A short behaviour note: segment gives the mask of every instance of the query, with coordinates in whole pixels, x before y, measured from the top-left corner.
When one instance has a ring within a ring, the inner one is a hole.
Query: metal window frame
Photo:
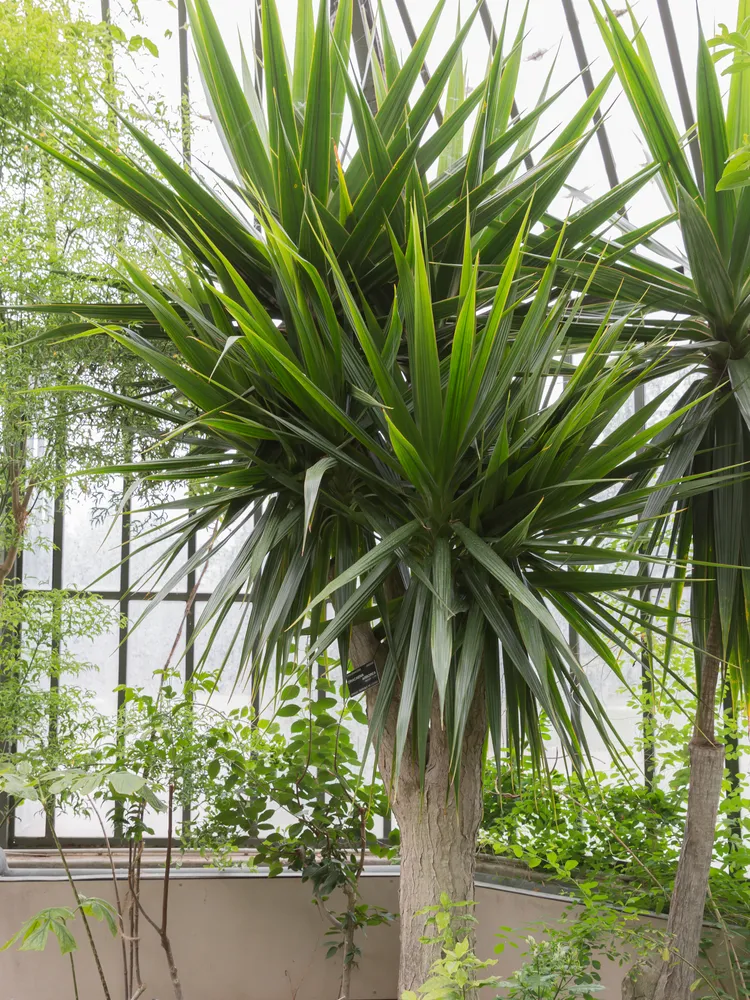
[[[130,604],[135,601],[148,602],[154,598],[155,591],[130,591],[131,507],[127,502],[121,515],[119,585],[117,589],[88,588],[82,592],[116,605],[122,620],[119,630],[117,681],[119,687],[128,683],[128,667]],[[12,802],[0,795],[0,816],[8,813],[0,824],[0,847],[7,849],[55,849],[56,843],[69,848],[105,847],[104,836],[85,836],[55,837],[54,813],[45,821],[45,835],[17,835],[16,818]],[[26,593],[45,593],[80,594],[80,590],[64,587],[65,530],[65,497],[62,491],[54,499],[53,513],[50,587],[27,588]],[[184,618],[186,648],[183,657],[183,678],[188,681],[195,670],[195,648],[191,641],[195,631],[197,604],[208,601],[212,595],[210,591],[193,592],[196,586],[196,572],[192,570],[187,574],[185,589],[166,594],[165,601],[182,603],[186,608],[192,594],[194,598]],[[121,817],[115,813],[114,836],[109,838],[111,845],[121,847],[128,843],[123,837]],[[23,585],[23,552],[19,552],[12,577]],[[166,846],[166,837],[145,837],[148,846]],[[188,541],[187,558],[195,554],[196,544],[194,536]],[[124,704],[124,692],[119,691],[117,702],[118,715]],[[52,647],[59,652],[61,637],[53,634]],[[190,820],[190,805],[183,810],[183,824]],[[59,683],[57,677],[50,677],[50,685],[53,689]],[[240,596],[235,599],[240,604],[244,598]]]

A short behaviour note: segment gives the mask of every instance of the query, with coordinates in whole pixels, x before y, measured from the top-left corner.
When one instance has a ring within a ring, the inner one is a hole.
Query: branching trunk
[[[439,955],[438,949],[419,942],[425,931],[424,917],[418,916],[419,910],[438,902],[443,891],[454,901],[473,901],[477,834],[482,814],[482,758],[486,727],[486,717],[482,690],[478,690],[466,730],[457,796],[450,784],[450,749],[436,704],[432,716],[424,786],[420,782],[418,761],[410,751],[410,739],[401,762],[397,785],[391,788],[392,769],[398,701],[394,698],[379,749],[379,769],[386,787],[391,790],[391,804],[400,828],[400,955],[398,996],[405,990],[416,990],[427,979],[431,964]],[[350,653],[355,666],[374,660],[382,668],[385,652],[368,628],[359,626],[353,632]],[[368,711],[372,713],[377,689],[368,690]]]
[[[715,836],[716,823],[724,770],[724,747],[715,740],[716,693],[721,670],[722,650],[721,628],[717,604],[713,609],[701,674],[701,686],[693,736],[690,745],[690,783],[684,837],[670,907],[668,925],[670,960],[643,972],[633,987],[623,987],[623,997],[638,1000],[689,1000],[693,996],[690,987],[698,978],[699,951]]]
[[[13,444],[8,446],[7,487],[10,494],[10,506],[12,517],[9,543],[0,562],[0,600],[2,600],[2,594],[5,583],[12,571],[27,529],[31,503],[36,489],[36,484],[32,477],[24,483],[24,468],[25,450],[23,446]]]

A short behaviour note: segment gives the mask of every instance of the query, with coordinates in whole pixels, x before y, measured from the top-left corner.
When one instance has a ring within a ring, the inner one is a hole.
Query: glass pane
[[[668,389],[672,389],[668,396],[661,402],[649,421],[650,424],[666,417],[677,404],[690,385],[701,378],[701,374],[696,372],[677,377],[673,376],[656,379],[648,383],[645,387],[645,397],[647,402],[654,399]]]
[[[34,504],[29,521],[28,534],[28,546],[23,553],[23,576],[24,586],[28,588],[51,588],[53,521],[53,511],[54,505],[52,497],[44,494],[39,496]]]
[[[43,837],[45,833],[45,818],[44,811],[38,803],[30,802],[24,802],[15,808],[15,828],[14,832],[16,837]]]
[[[113,480],[101,492],[94,494],[80,492],[67,499],[64,525],[63,548],[63,586],[73,588],[86,589],[94,583],[97,590],[119,590],[120,534],[119,525],[113,523],[113,515],[107,511],[116,503],[116,498],[122,487],[120,480]]]
[[[174,541],[172,537],[164,541],[159,541],[163,531],[168,530],[172,519],[179,520],[182,512],[176,511],[162,518],[151,514],[142,515],[134,513],[131,517],[131,556],[129,562],[130,584],[133,589],[139,591],[158,591],[177,570],[179,564],[177,560],[170,566],[165,577],[160,580],[158,559],[170,548]],[[175,500],[185,495],[184,487],[174,487],[164,499]],[[173,589],[182,592],[186,591],[186,581],[184,577]],[[134,498],[133,506],[138,506],[138,501]],[[182,561],[186,557],[183,552]]]
[[[118,684],[119,662],[119,649],[118,604],[114,602],[103,602],[112,614],[112,620],[104,633],[94,638],[67,638],[64,643],[64,655],[76,660],[83,669],[71,677],[63,674],[63,683],[81,688],[91,695],[95,709],[103,716],[102,725],[108,740],[114,741],[117,709],[117,696],[115,689]],[[70,808],[57,810],[55,824],[58,836],[98,838],[102,837],[101,825],[95,815],[76,814]],[[111,824],[105,820],[108,836],[114,832]]]
[[[252,526],[249,520],[232,529],[233,533],[223,545],[212,552],[204,573],[199,569],[197,574],[200,579],[199,592],[209,593],[216,587],[228,569],[252,530]],[[206,531],[199,534],[196,542],[199,547],[211,537],[211,531]]]
[[[195,657],[195,668],[207,671],[221,671],[216,692],[211,696],[211,703],[220,711],[251,704],[249,678],[238,680],[237,676],[243,640],[248,605],[237,603],[227,615],[213,640],[211,640],[212,624],[210,623],[196,635],[194,643]],[[196,620],[198,620],[205,607],[204,602],[196,602]]]
[[[86,805],[75,811],[68,807],[58,809],[55,816],[55,832],[59,837],[74,838],[95,838],[103,841],[102,825],[92,806]],[[100,803],[96,803],[96,809],[103,823],[108,837],[112,837],[114,833],[114,824],[112,818],[107,816],[107,809]]]
[[[184,620],[185,604],[181,601],[164,601],[152,610],[149,602],[133,601],[129,606],[131,628],[135,626],[128,639],[127,660],[127,682],[129,686],[143,688],[146,693],[157,694],[160,680],[154,677],[154,672],[167,666],[184,672],[184,651],[185,647]],[[140,622],[139,617],[148,612]]]
[[[104,633],[94,638],[68,637],[63,644],[63,652],[85,666],[72,678],[67,679],[63,673],[63,682],[73,684],[91,693],[97,710],[104,715],[116,715],[117,707],[117,696],[114,690],[118,683],[119,630],[116,617],[118,606],[115,602],[105,601],[103,605],[113,613],[113,620]]]

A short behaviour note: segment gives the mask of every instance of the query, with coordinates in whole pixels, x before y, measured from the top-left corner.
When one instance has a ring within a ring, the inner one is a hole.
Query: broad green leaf
[[[108,775],[108,780],[113,790],[119,794],[127,796],[131,796],[139,793],[145,784],[145,779],[141,776],[130,772],[122,771],[120,772],[113,772]]]
[[[328,198],[332,164],[331,102],[332,98],[331,81],[331,56],[329,48],[330,28],[327,14],[328,0],[320,0],[315,42],[309,81],[302,138],[301,159],[301,169],[305,180],[313,194],[325,204]],[[299,0],[304,4],[308,0]]]
[[[292,94],[295,104],[303,104],[308,98],[308,85],[310,78],[310,71],[313,60],[313,53],[315,34],[315,21],[313,9],[313,0],[297,0],[297,16],[294,47],[294,64]]]
[[[304,490],[305,511],[304,516],[304,532],[303,549],[310,526],[318,494],[323,478],[328,471],[336,465],[336,460],[332,458],[325,458],[320,460],[308,469],[305,475]]]
[[[444,538],[438,538],[434,545],[431,574],[433,589],[430,628],[430,647],[434,674],[440,703],[441,716],[444,710],[453,652],[453,628],[451,619],[453,615],[452,575],[453,571],[450,542]]]
[[[465,89],[465,70],[462,56],[455,63],[449,79],[445,105],[444,124],[462,106],[466,98]],[[438,175],[443,174],[463,155],[463,124],[462,122],[448,144],[441,153],[438,162]],[[460,28],[460,13],[457,22],[457,34]]]
[[[714,235],[702,210],[684,189],[678,186],[677,195],[680,218],[686,248],[696,289],[709,316],[725,324],[729,323],[734,313],[734,292],[733,285]]]
[[[706,217],[721,251],[724,260],[728,260],[736,209],[736,197],[733,192],[717,191],[729,153],[723,106],[717,74],[701,29],[699,39],[697,90],[697,117],[704,176]]]

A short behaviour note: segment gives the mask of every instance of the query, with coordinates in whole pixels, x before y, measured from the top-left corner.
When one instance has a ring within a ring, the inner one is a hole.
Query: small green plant
[[[45,908],[23,923],[19,931],[0,947],[0,951],[5,951],[17,944],[20,951],[43,951],[46,947],[50,932],[56,937],[62,956],[77,950],[77,941],[67,925],[82,913],[105,923],[114,937],[117,933],[116,914],[110,903],[99,898],[81,896],[79,905],[74,908],[62,906]]]
[[[77,942],[68,925],[80,915],[88,930],[87,919],[90,917],[105,923],[112,935],[116,936],[118,931],[116,910],[107,901],[94,897],[79,896],[76,907],[57,906],[44,909],[22,924],[20,930],[0,947],[0,953],[18,944],[19,950],[40,952],[45,950],[51,932],[56,939],[62,956],[69,955],[73,982],[74,996],[78,1000],[79,994],[73,953],[78,949]]]
[[[629,690],[629,707],[642,718],[652,719],[647,736],[655,771],[651,786],[645,784],[642,772],[625,772],[613,766],[606,770],[565,773],[556,769],[541,774],[528,756],[516,760],[505,750],[500,770],[489,760],[484,771],[484,817],[479,837],[480,851],[516,856],[523,863],[537,857],[539,869],[547,874],[546,857],[550,853],[574,865],[578,881],[593,880],[612,903],[655,913],[667,912],[677,868],[684,826],[690,770],[688,752],[696,696],[679,681],[669,675],[660,679],[652,693]],[[737,764],[750,750],[744,720],[727,713],[717,720],[717,731],[726,747],[726,768],[709,880],[710,892],[706,920],[724,920],[735,928],[750,927],[750,880],[745,876],[750,867],[749,819],[750,783]],[[693,688],[695,677],[692,651],[688,645],[676,648],[671,655],[676,675]],[[633,746],[636,755],[644,750],[642,737]]]
[[[361,954],[356,938],[359,933],[394,920],[394,915],[383,908],[364,903],[358,885],[368,854],[384,858],[392,857],[395,847],[379,842],[374,830],[375,816],[387,814],[388,804],[383,785],[378,779],[365,780],[364,767],[353,740],[350,724],[368,725],[362,705],[331,679],[339,663],[322,657],[323,676],[313,677],[311,670],[290,662],[287,667],[287,681],[278,694],[277,719],[292,719],[289,736],[282,735],[278,721],[260,723],[270,750],[258,775],[262,788],[261,797],[291,814],[293,820],[284,831],[272,829],[270,809],[261,818],[258,831],[265,835],[255,860],[268,865],[271,876],[285,869],[301,872],[303,881],[311,882],[314,901],[329,925],[327,935],[331,940],[327,957],[342,956],[341,999],[349,996],[352,970]],[[338,912],[329,901],[336,890],[342,891],[346,909]]]
[[[410,990],[402,993],[401,1000],[465,1000],[474,995],[474,991],[483,987],[493,987],[501,985],[498,977],[482,977],[480,973],[497,963],[494,959],[482,961],[475,954],[470,943],[470,934],[476,919],[468,910],[476,904],[469,902],[452,902],[446,893],[441,893],[440,903],[424,908],[419,915],[426,915],[425,926],[434,929],[435,933],[420,938],[424,944],[433,944],[439,940],[442,955],[431,965],[429,977],[416,993]]]
[[[603,990],[599,973],[590,963],[590,957],[586,948],[553,940],[538,941],[531,936],[526,939],[529,946],[526,963],[507,980],[499,982],[498,986],[508,989],[507,1000],[578,1000],[594,1000],[594,993]]]
[[[611,906],[595,882],[575,883],[576,897],[555,926],[539,925],[543,940],[528,935],[524,964],[508,979],[483,975],[484,970],[495,964],[495,960],[480,961],[471,947],[470,936],[475,919],[468,909],[474,903],[452,902],[443,892],[439,903],[422,911],[427,916],[426,925],[436,932],[421,939],[424,944],[440,943],[441,955],[432,965],[429,977],[417,992],[405,991],[400,1000],[464,1000],[475,995],[476,990],[486,987],[508,990],[506,1000],[595,1000],[594,994],[602,991],[601,976],[602,958],[623,965],[635,955],[640,960],[664,947],[663,936],[638,922],[638,913],[632,908],[619,909]],[[561,863],[553,853],[545,861],[556,877],[570,882],[575,862]],[[494,953],[501,954],[507,946],[519,947],[511,927],[501,927]],[[528,858],[533,867],[542,863],[540,858]]]
[[[80,812],[83,802],[101,818],[95,801],[146,801],[160,811],[165,808],[144,776],[117,768],[117,762],[105,767],[93,768],[89,759],[87,766],[39,773],[28,758],[15,760],[11,755],[0,760],[0,793],[11,796],[18,802],[28,801],[38,803],[50,821],[56,803],[64,802]],[[65,853],[50,822],[53,838],[76,905],[73,910],[59,907],[44,911],[23,927],[7,946],[21,939],[23,950],[41,950],[36,944],[43,946],[50,931],[55,934],[61,947],[71,951],[71,943],[76,944],[65,924],[76,914],[80,914],[98,973],[104,1000],[111,1000],[112,996],[88,919],[90,915],[99,920],[105,919],[110,927],[120,931],[124,967],[127,968],[123,908],[121,903],[110,845],[102,824],[111,864],[116,908],[100,900],[91,900],[80,895]],[[76,999],[78,995],[74,963],[70,958]],[[167,862],[165,882],[168,886],[169,865]]]
[[[665,937],[662,932],[641,921],[642,911],[632,903],[615,906],[599,881],[585,877],[576,878],[577,862],[572,859],[563,859],[551,851],[544,856],[520,853],[531,869],[543,867],[552,879],[564,884],[573,898],[556,925],[539,925],[546,939],[539,944],[534,937],[526,938],[530,946],[526,963],[507,984],[520,991],[508,995],[513,1000],[566,1000],[570,997],[581,996],[585,998],[600,989],[601,958],[622,967],[635,958],[637,968],[657,953],[667,953]],[[495,950],[500,953],[508,942],[509,928],[504,928],[498,936],[500,941]],[[522,992],[534,984],[543,992]]]

